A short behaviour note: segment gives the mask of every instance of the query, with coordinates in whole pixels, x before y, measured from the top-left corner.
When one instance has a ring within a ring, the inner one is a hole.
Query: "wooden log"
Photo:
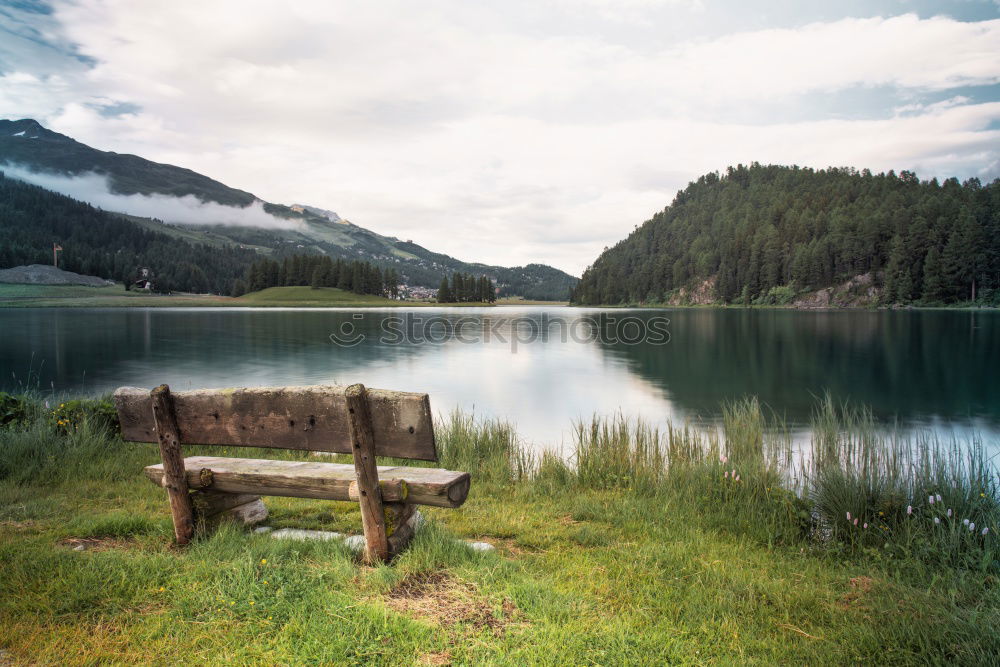
[[[162,485],[166,488],[170,504],[176,542],[179,546],[189,543],[194,533],[193,509],[188,490],[188,483],[180,447],[180,438],[169,387],[164,383],[150,392],[151,413],[155,424],[164,473]]]
[[[216,491],[195,491],[190,494],[196,515],[202,517],[208,517],[238,506],[260,500],[260,496],[255,494],[235,494]]]
[[[291,461],[221,457],[192,456],[185,459],[189,484],[197,488],[201,478],[200,469],[211,469],[213,480],[211,489],[220,492],[349,501],[350,487],[355,480],[354,464],[307,461]],[[378,466],[377,471],[380,478],[404,480],[407,491],[406,502],[421,505],[454,508],[461,506],[468,495],[470,480],[468,473],[443,469],[401,466]],[[161,484],[164,474],[161,464],[146,467],[145,474],[153,483]]]
[[[340,386],[312,386],[181,391],[173,394],[176,418],[183,444],[199,444],[274,448],[342,453],[351,453],[350,422],[345,388]],[[427,394],[401,392],[373,389],[366,392],[377,455],[429,461],[437,460],[434,438],[432,415]],[[144,389],[122,387],[115,392],[114,399],[125,441],[155,442],[157,437],[150,409],[150,394]]]
[[[202,517],[202,520],[207,528],[213,528],[224,522],[233,522],[245,526],[253,526],[265,520],[268,516],[268,510],[259,497],[247,503],[226,509],[210,516]]]
[[[416,509],[415,505],[409,503],[399,502],[386,502],[383,504],[387,537],[391,538],[406,521],[408,521]]]
[[[375,442],[366,389],[363,384],[355,384],[347,388],[346,397],[356,475],[356,481],[362,518],[362,524],[366,542],[364,560],[371,565],[387,560],[389,555],[382,501],[375,455]]]
[[[390,555],[394,557],[400,554],[406,547],[412,539],[419,525],[424,521],[419,511],[415,511],[405,522],[400,525],[388,540]]]

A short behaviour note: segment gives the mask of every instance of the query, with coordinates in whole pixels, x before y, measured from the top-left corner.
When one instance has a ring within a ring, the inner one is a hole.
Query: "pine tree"
[[[453,302],[453,298],[451,288],[447,277],[443,277],[437,295],[437,301],[440,303],[449,303]]]
[[[944,300],[946,296],[945,281],[941,259],[941,255],[936,246],[932,246],[928,251],[923,264],[923,289],[922,296],[924,301],[935,303]]]

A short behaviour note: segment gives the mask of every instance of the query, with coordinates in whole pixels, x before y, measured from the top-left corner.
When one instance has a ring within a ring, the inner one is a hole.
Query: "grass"
[[[436,426],[442,466],[473,472],[470,500],[459,510],[425,508],[429,526],[395,563],[364,568],[337,543],[284,542],[227,527],[181,550],[170,546],[171,525],[164,494],[141,475],[142,466],[159,460],[154,446],[123,443],[81,406],[69,427],[56,427],[49,412],[35,404],[0,432],[0,661],[63,664],[183,662],[382,664],[991,664],[1000,652],[1000,569],[995,561],[996,475],[977,448],[962,450],[926,439],[903,443],[876,432],[863,411],[825,401],[816,406],[817,439],[803,455],[793,456],[782,430],[753,399],[726,406],[724,429],[707,433],[679,424],[660,431],[626,418],[581,421],[569,460],[532,452],[508,424],[455,413]],[[267,497],[271,525],[360,532],[359,511],[351,504]],[[891,509],[879,542],[839,515],[847,509],[867,519]],[[453,538],[484,540],[497,546],[495,553],[474,553]],[[303,453],[241,450],[238,455],[295,458]],[[945,529],[932,521],[940,507],[954,510]],[[978,530],[969,532],[960,519],[974,517]]]

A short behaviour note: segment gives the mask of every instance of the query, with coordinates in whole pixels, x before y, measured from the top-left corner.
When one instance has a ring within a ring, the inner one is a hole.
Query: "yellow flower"
[[[268,616],[268,620],[271,620],[272,618],[272,616]]]
[[[265,579],[262,583],[265,585],[269,584],[268,583],[267,579],[266,581]]]
[[[159,589],[160,592],[162,592],[166,589],[165,588],[161,586]]]
[[[235,605],[235,602],[233,601],[231,602],[230,603],[231,606]]]
[[[251,606],[255,604],[255,602],[254,601],[250,601],[249,603]]]
[[[261,559],[261,563],[262,565],[267,563],[267,560],[265,559]]]

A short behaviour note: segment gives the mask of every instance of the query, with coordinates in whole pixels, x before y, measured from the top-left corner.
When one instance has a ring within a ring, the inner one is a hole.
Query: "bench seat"
[[[184,458],[184,467],[189,487],[193,489],[205,488],[206,469],[211,471],[209,489],[219,492],[336,500],[352,500],[351,486],[357,479],[355,466],[351,464],[311,461],[291,461],[198,456]],[[470,486],[469,473],[432,468],[400,466],[377,466],[378,479],[384,483],[390,480],[401,480],[406,484],[406,503],[449,508],[457,508],[465,502]],[[162,485],[164,473],[162,464],[147,466],[144,471],[147,477],[157,485]]]

